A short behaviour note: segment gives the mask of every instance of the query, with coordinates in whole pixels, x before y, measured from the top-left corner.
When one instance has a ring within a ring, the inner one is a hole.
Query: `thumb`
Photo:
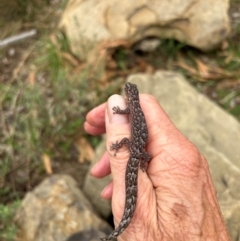
[[[114,114],[112,108],[117,106],[122,110],[126,109],[127,105],[125,99],[121,96],[117,95],[113,95],[108,99],[107,103],[107,107],[105,113],[105,118],[107,138],[107,150],[108,150],[111,169],[113,182],[113,187],[112,204],[113,212],[116,223],[119,223],[122,217],[125,201],[124,197],[126,196],[125,175],[128,162],[130,157],[130,153],[127,147],[123,146],[119,149],[115,156],[115,150],[111,151],[110,148],[111,144],[116,143],[116,141],[120,142],[124,138],[129,138],[131,133],[129,118],[129,114]],[[150,194],[153,194],[152,190],[152,184],[148,177],[146,173],[138,169],[138,183],[141,185],[138,185],[138,201],[136,209],[140,209],[149,205],[155,196]],[[140,211],[135,213],[141,213]],[[155,212],[155,209],[152,210]],[[138,203],[142,203],[141,205]]]
[[[106,131],[107,139],[106,143],[109,156],[110,163],[113,182],[113,186],[112,205],[115,221],[120,222],[123,212],[125,201],[123,197],[125,196],[125,176],[126,168],[129,157],[129,151],[126,146],[122,146],[117,152],[117,154],[115,150],[111,151],[110,146],[117,141],[120,142],[124,138],[130,138],[130,126],[129,119],[128,115],[124,114],[113,114],[113,107],[117,106],[122,110],[126,109],[127,105],[124,98],[118,95],[113,95],[108,99],[105,114]]]
[[[110,151],[110,147],[113,143],[120,142],[124,138],[130,138],[130,127],[129,118],[128,114],[114,114],[112,108],[116,106],[123,110],[127,107],[124,97],[117,95],[112,95],[107,102],[107,106],[105,114],[105,118],[106,128],[107,139],[106,143],[110,161],[111,169],[113,180],[114,185],[113,196],[115,196],[114,194],[120,195],[124,195],[124,191],[125,183],[124,184],[126,167],[129,157],[129,151],[126,146],[122,146],[117,152],[117,154],[115,150]]]

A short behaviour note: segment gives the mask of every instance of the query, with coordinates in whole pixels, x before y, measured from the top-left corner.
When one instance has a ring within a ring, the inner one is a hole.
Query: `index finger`
[[[98,106],[93,109],[87,114],[85,123],[84,124],[84,128],[86,131],[87,132],[92,135],[98,135],[103,134],[106,132],[105,125],[105,113],[106,103],[104,103]]]

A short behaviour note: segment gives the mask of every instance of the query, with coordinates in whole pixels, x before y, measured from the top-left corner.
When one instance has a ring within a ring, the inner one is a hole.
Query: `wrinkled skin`
[[[146,151],[151,155],[152,159],[149,163],[146,172],[139,170],[138,177],[138,199],[135,212],[131,222],[127,228],[118,238],[119,241],[140,241],[185,240],[183,241],[204,240],[214,241],[216,240],[229,241],[230,239],[218,205],[215,188],[214,188],[207,163],[205,159],[194,145],[175,127],[154,97],[143,94],[140,97],[140,103],[146,118],[148,129],[148,141]],[[131,132],[129,120],[127,115],[113,115],[112,108],[117,105],[122,109],[126,108],[126,104],[124,98],[118,95],[114,95],[109,98],[108,102],[97,107],[88,113],[84,126],[86,131],[92,135],[107,134],[107,151],[93,168],[91,174],[96,177],[100,178],[112,173],[113,181],[102,191],[102,197],[106,199],[112,198],[112,208],[114,216],[114,221],[117,227],[122,217],[125,201],[125,175],[126,167],[129,156],[129,152],[126,147],[122,147],[114,157],[114,152],[110,151],[110,147],[116,140],[120,140],[124,137],[129,137]]]

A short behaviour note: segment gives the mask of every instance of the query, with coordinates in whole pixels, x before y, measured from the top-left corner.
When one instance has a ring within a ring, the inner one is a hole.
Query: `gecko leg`
[[[110,151],[115,150],[114,156],[116,156],[116,154],[119,148],[120,148],[124,145],[126,145],[129,149],[130,145],[130,140],[127,138],[123,138],[120,142],[116,141],[116,143],[113,143],[110,147]],[[127,109],[121,110],[119,106],[116,106],[111,109],[114,111],[113,114],[129,114],[130,112],[130,111],[129,107],[125,108]]]
[[[140,159],[140,167],[143,172],[147,171],[146,170],[147,165],[146,164],[150,161],[151,157],[146,151],[145,152],[141,154]]]
[[[119,148],[120,148],[124,145],[126,145],[129,149],[130,147],[131,141],[127,138],[123,138],[120,142],[116,141],[116,143],[112,143],[112,145],[110,147],[111,152],[113,150],[115,150],[114,156],[116,156],[116,154]]]
[[[113,114],[129,114],[130,112],[130,111],[129,107],[125,108],[127,109],[121,110],[119,106],[116,106],[111,109],[114,111]]]

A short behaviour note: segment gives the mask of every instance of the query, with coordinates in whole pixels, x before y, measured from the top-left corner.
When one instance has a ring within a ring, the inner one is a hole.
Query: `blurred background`
[[[114,93],[120,93],[126,77],[135,73],[152,73],[160,69],[176,71],[181,72],[194,87],[239,120],[240,114],[240,0],[230,0],[230,7],[228,11],[231,28],[231,33],[220,42],[218,46],[210,51],[204,51],[172,38],[161,38],[157,40],[151,36],[144,39],[139,38],[133,44],[129,39],[125,41],[115,39],[112,43],[105,43],[104,61],[92,61],[76,53],[70,43],[67,34],[59,24],[69,1],[65,0],[0,0],[0,7],[0,240],[8,241],[15,240],[16,228],[13,220],[15,212],[20,205],[25,194],[30,191],[46,177],[55,174],[68,174],[75,178],[81,186],[93,157],[95,149],[101,141],[101,137],[93,137],[86,134],[83,129],[86,113],[94,107],[103,102]],[[142,47],[145,42],[155,43],[153,50]],[[84,49],[93,48],[84,42],[78,44]]]

